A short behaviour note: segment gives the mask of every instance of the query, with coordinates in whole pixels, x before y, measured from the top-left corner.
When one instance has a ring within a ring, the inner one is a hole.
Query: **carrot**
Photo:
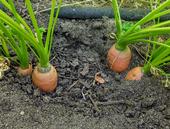
[[[30,63],[28,68],[24,68],[18,67],[18,74],[22,76],[25,76],[33,74],[32,73],[32,63],[31,65]]]
[[[50,66],[47,71],[47,68],[43,69],[40,69],[38,66],[36,67],[35,68],[32,75],[32,79],[33,83],[36,87],[42,91],[47,92],[53,92],[56,88],[57,87],[58,75],[56,70],[51,64]]]
[[[125,80],[141,80],[142,76],[143,78],[144,73],[142,69],[142,67],[136,67],[134,68],[128,72],[125,78]]]
[[[116,49],[115,45],[113,45],[108,52],[107,58],[109,67],[110,67],[110,69],[116,72],[122,72],[127,69],[130,63],[131,58],[131,54],[132,55],[129,47],[128,47],[124,50],[123,51]]]
[[[156,8],[153,10],[140,20],[134,24],[131,25],[126,28],[123,27],[125,27],[122,22],[120,13],[120,9],[118,4],[118,0],[112,0],[112,4],[116,28],[116,32],[114,36],[116,37],[116,45],[115,45],[109,50],[107,58],[109,66],[113,71],[118,72],[122,72],[127,69],[130,62],[131,57],[131,53],[129,47],[128,49],[128,45],[137,43],[141,42],[144,43],[148,43],[157,44],[157,43],[149,42],[152,40],[145,40],[152,36],[157,36],[169,33],[170,31],[170,27],[167,25],[170,25],[170,21],[166,21],[152,25],[146,26],[146,24],[155,19],[163,16],[169,13],[170,10],[166,8],[170,5],[170,1],[169,0],[161,4]],[[161,44],[159,43],[158,43],[159,45]]]

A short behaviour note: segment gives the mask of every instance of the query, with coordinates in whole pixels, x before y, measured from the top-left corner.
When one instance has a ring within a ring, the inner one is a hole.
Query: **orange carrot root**
[[[144,74],[142,70],[142,67],[136,67],[134,68],[128,72],[128,73],[125,78],[125,80],[141,80],[141,78],[142,78]]]
[[[18,69],[18,74],[22,76],[25,76],[33,74],[32,73],[32,66],[33,65],[29,64],[29,67],[25,69],[22,69],[20,66]]]
[[[47,92],[53,92],[56,88],[57,87],[58,75],[56,70],[52,65],[51,68],[48,72],[40,72],[38,69],[38,67],[35,68],[32,75],[32,80],[34,85],[42,91]]]
[[[128,46],[125,50],[121,51],[116,49],[115,46],[116,45],[113,45],[108,52],[107,58],[109,67],[110,67],[110,69],[114,71],[119,73],[125,71],[128,67],[130,63],[131,58],[132,54],[131,56],[131,51],[129,47]]]

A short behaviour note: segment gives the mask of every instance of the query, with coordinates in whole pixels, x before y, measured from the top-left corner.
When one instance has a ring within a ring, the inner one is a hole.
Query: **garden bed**
[[[164,88],[164,87],[156,77],[148,76],[144,77],[142,81],[124,81],[125,73],[117,74],[109,70],[107,66],[105,57],[108,49],[113,44],[113,40],[109,38],[109,33],[114,32],[113,20],[105,18],[101,20],[72,20],[60,19],[58,27],[54,37],[54,43],[52,48],[51,63],[56,67],[59,74],[59,84],[57,90],[51,94],[47,94],[40,92],[33,85],[30,77],[19,77],[16,73],[14,66],[5,74],[4,79],[0,81],[0,128],[18,129],[22,128],[27,129],[39,129],[43,128],[56,129],[114,129],[170,129],[170,97],[169,90]],[[130,68],[139,65],[143,62],[138,50],[135,46],[130,46],[133,50],[133,62]],[[104,84],[97,84],[94,80],[95,74],[99,72],[102,78],[106,81]],[[39,17],[40,24],[44,23],[46,27],[47,24],[46,17],[48,17],[44,14]],[[33,62],[36,62],[33,56],[32,58]]]

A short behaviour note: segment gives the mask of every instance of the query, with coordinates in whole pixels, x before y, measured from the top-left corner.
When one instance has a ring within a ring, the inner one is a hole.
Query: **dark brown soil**
[[[105,18],[101,20],[88,20],[84,21],[76,20],[67,20],[60,19],[55,33],[51,59],[51,63],[56,67],[59,74],[59,82],[58,87],[54,93],[48,94],[42,93],[33,86],[30,77],[21,77],[17,75],[14,66],[5,74],[4,80],[0,80],[0,129],[82,129],[170,129],[170,91],[162,86],[157,78],[150,76],[144,77],[142,81],[124,81],[124,77],[126,72],[121,74],[117,74],[109,70],[106,64],[106,53],[113,43],[113,40],[109,38],[109,34],[114,31],[113,20]],[[143,64],[143,60],[138,54],[134,46],[131,46],[133,53],[133,60],[129,69],[138,65]],[[103,84],[98,84],[94,82],[94,75],[100,71],[102,77],[107,81]],[[39,24],[47,26],[47,15],[43,14],[38,16]],[[36,62],[36,58],[32,57],[32,62]],[[20,12],[25,14],[25,9]]]
[[[83,21],[71,20],[61,20],[60,18],[58,30],[55,34],[53,48],[52,47],[51,63],[57,68],[59,75],[59,82],[57,90],[51,94],[47,94],[40,92],[32,85],[30,77],[20,77],[16,74],[16,70],[13,68],[6,73],[4,79],[0,81],[0,129],[22,129],[20,128],[28,129],[170,129],[170,92],[162,86],[156,78],[147,76],[141,81],[135,81],[129,82],[123,80],[125,73],[121,74],[117,74],[111,71],[107,67],[105,57],[108,49],[112,44],[113,41],[109,38],[109,33],[114,31],[113,21],[109,19],[99,20],[89,20]],[[98,84],[94,83],[94,77],[97,72],[100,72],[102,76],[107,82],[103,84]],[[133,62],[131,67],[139,65],[142,61],[134,49]],[[34,57],[32,62],[35,62]],[[45,22],[42,19],[41,22]]]

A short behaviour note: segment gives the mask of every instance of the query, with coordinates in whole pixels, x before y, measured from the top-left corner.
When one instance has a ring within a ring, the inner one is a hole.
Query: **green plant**
[[[149,59],[145,65],[144,65],[143,69],[144,73],[148,73],[152,68],[159,68],[161,67],[170,65],[170,43],[170,39],[168,40],[163,44],[165,44],[169,46],[169,47],[167,47],[161,46],[156,49],[152,50],[152,54],[149,58]],[[162,69],[161,71],[163,72],[160,72],[160,75],[164,75],[168,76],[166,75],[170,76],[170,72],[168,75],[165,71],[164,73]],[[152,41],[150,42],[154,42],[156,41]]]
[[[15,35],[15,32],[12,32],[11,28],[7,26],[2,22],[0,24],[0,31],[1,29],[0,33],[1,39],[2,40],[5,47],[3,47],[3,49],[8,55],[9,58],[10,56],[10,55],[8,51],[7,44],[8,44],[16,54],[17,56],[17,60],[19,61],[15,61],[19,64],[18,73],[21,75],[30,75],[32,71],[32,67],[31,69],[29,62],[30,64],[29,59],[29,55],[26,44],[25,40],[21,37],[20,37],[17,35]],[[29,70],[28,71],[30,72],[25,73],[25,71]]]
[[[170,77],[170,73],[163,71],[163,69],[160,69],[164,66],[166,66],[170,65],[170,39],[161,43],[160,42],[160,37],[156,36],[154,36],[149,38],[153,40],[154,41],[148,41],[148,51],[146,55],[145,63],[143,67],[136,67],[129,71],[126,77],[126,80],[140,80],[143,76],[143,75],[148,73],[149,72],[157,76],[164,76],[168,78]],[[153,11],[153,2],[157,3],[157,7],[160,3],[160,0],[150,0],[151,11],[152,9]],[[158,18],[153,20],[154,24],[158,24],[160,22],[160,18],[158,16]],[[167,46],[160,46],[156,44],[164,44]],[[166,81],[166,85],[168,85],[168,82],[170,81]]]
[[[126,21],[122,23],[122,33],[123,33],[129,30],[135,23],[133,22]],[[141,28],[141,26],[138,26],[137,30],[140,30]]]
[[[7,44],[6,43],[6,42],[3,37],[0,36],[0,54],[6,57],[10,57],[10,55]],[[0,33],[2,33],[1,31]]]
[[[17,13],[15,7],[14,9],[14,5],[13,0],[9,0],[9,4],[6,0],[0,0],[1,3],[11,11],[14,15],[16,19],[20,24],[17,23],[14,19],[9,16],[4,12],[1,9],[0,12],[0,19],[5,23],[9,25],[18,35],[22,36],[24,40],[26,40],[28,45],[34,48],[41,67],[48,67],[49,63],[50,52],[51,48],[51,44],[52,44],[54,28],[57,21],[58,17],[59,10],[61,6],[62,0],[60,0],[60,3],[54,20],[54,9],[56,4],[56,0],[52,0],[52,6],[50,18],[47,35],[45,45],[44,44],[42,40],[42,34],[38,26],[37,21],[34,14],[31,4],[30,0],[26,0],[25,2],[31,19],[35,31],[35,35],[34,33],[29,26],[21,16]]]
[[[117,0],[112,0],[112,2],[114,13],[116,26],[117,30],[117,35],[116,33],[117,40],[116,42],[110,50],[109,50],[107,58],[109,63],[110,68],[114,71],[119,72],[126,70],[130,62],[131,57],[131,53],[128,47],[128,45],[133,44],[137,42],[150,43],[148,42],[153,43],[158,45],[162,45],[166,46],[166,44],[164,44],[156,42],[149,42],[152,41],[148,39],[149,37],[154,36],[166,34],[170,32],[170,27],[167,26],[170,24],[170,21],[166,21],[154,24],[155,25],[145,25],[147,24],[153,20],[160,17],[170,13],[170,9],[165,9],[170,6],[170,0],[167,0],[167,1],[163,3],[155,9],[154,9],[147,15],[139,21],[133,25],[125,32],[123,31],[122,27],[122,23],[121,19],[118,5]],[[140,26],[143,26],[141,29]],[[120,66],[121,63],[121,68]]]
[[[140,79],[144,76],[143,75],[148,73],[149,72],[150,72],[155,75],[158,76],[164,76],[169,78],[170,77],[170,73],[165,72],[162,68],[165,66],[169,66],[170,64],[170,39],[169,39],[162,44],[164,44],[168,45],[166,47],[164,46],[160,46],[155,49],[152,49],[152,51],[146,63],[145,63],[143,67],[136,67],[129,71],[128,74],[127,74],[125,79],[128,80],[142,80]],[[151,43],[158,43],[160,42],[152,41],[148,41]]]
[[[146,61],[143,68],[143,72],[146,73],[151,70],[151,66],[153,69],[153,66],[155,70],[156,66],[160,66],[158,65],[153,65],[155,64],[153,60],[155,60],[155,52],[157,52],[155,51],[159,52],[160,56],[159,54],[156,58],[161,61],[164,61],[160,58],[164,58],[165,57],[161,57],[161,53],[164,51],[160,52],[162,51],[158,51],[156,50],[158,50],[161,48],[157,45],[155,44],[151,45],[153,44],[149,44],[148,47],[148,52],[147,52],[148,54],[146,56]],[[155,6],[159,6],[161,1],[159,0],[150,0],[150,6],[152,11],[154,8],[154,7],[153,3],[157,3],[156,4]],[[158,36],[155,36],[151,37],[155,42],[159,42],[159,38]],[[160,21],[160,17],[157,17],[159,18],[153,20],[154,24],[158,24]],[[166,41],[165,44],[169,45]],[[168,47],[165,47],[163,48],[168,49]],[[166,54],[168,54],[167,52]]]
[[[42,90],[49,92],[55,89],[57,82],[57,74],[53,67],[49,62],[51,49],[53,40],[53,35],[56,23],[57,23],[59,13],[62,2],[62,0],[59,0],[58,4],[58,8],[55,14],[55,7],[57,3],[57,1],[56,0],[52,0],[51,3],[51,12],[48,26],[46,40],[44,44],[43,41],[43,34],[40,27],[39,27],[35,16],[32,7],[30,0],[25,0],[25,3],[27,7],[28,12],[34,28],[34,31],[32,31],[28,24],[25,21],[17,12],[14,5],[13,0],[9,0],[8,2],[5,0],[0,0],[0,1],[7,9],[13,13],[16,20],[15,20],[9,16],[4,12],[0,9],[0,20],[2,20],[5,24],[9,25],[16,34],[23,38],[26,42],[29,47],[33,52],[37,58],[38,60],[38,64],[34,71],[32,76],[33,82],[36,86],[37,86]],[[39,75],[35,80],[35,74],[37,74],[37,72],[43,76]],[[45,83],[39,84],[35,81],[39,79],[39,82],[43,82]],[[48,72],[50,72],[51,70],[53,74],[49,77]],[[52,77],[54,81],[56,82],[50,82]]]

